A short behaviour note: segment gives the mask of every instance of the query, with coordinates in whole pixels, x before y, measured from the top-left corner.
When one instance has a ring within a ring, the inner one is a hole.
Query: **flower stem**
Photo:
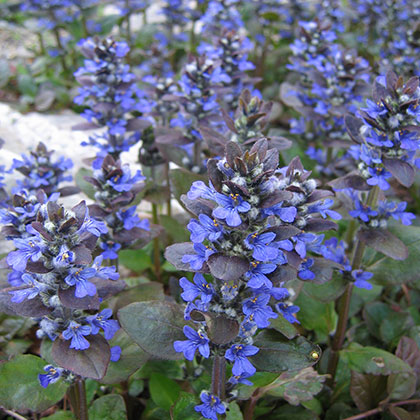
[[[155,273],[156,277],[159,282],[161,281],[161,272],[160,253],[160,249],[159,238],[155,237],[153,241],[154,245],[154,263]],[[158,205],[154,203],[152,203],[152,209],[153,221],[154,225],[159,223],[158,212]]]
[[[78,377],[74,383],[70,387],[68,391],[68,395],[73,413],[77,420],[88,420],[88,415],[86,395],[85,382],[82,378]]]
[[[353,283],[349,283],[347,286],[345,291],[338,301],[338,321],[336,331],[332,341],[331,351],[328,363],[327,373],[330,375],[327,384],[331,386],[333,385],[339,359],[339,353],[343,346],[347,328],[350,305],[353,287]],[[352,270],[357,270],[361,266],[366,245],[359,240],[357,240],[351,262]],[[366,201],[366,205],[371,207],[375,206],[378,198],[379,188],[376,186],[370,190]]]
[[[343,419],[346,420],[359,420],[379,413],[384,410],[383,409],[382,407],[377,407],[377,408],[369,410],[365,412]],[[420,399],[417,399],[413,400],[409,400],[399,401],[391,404],[389,405],[395,407],[399,406],[411,404],[420,404]]]
[[[214,361],[213,363],[212,378],[211,393],[223,400],[225,399],[226,372],[225,359],[224,357],[219,355],[215,355]]]

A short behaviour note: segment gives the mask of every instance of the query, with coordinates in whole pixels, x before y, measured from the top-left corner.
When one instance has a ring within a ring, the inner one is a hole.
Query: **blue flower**
[[[231,194],[227,196],[217,193],[215,199],[219,207],[213,210],[213,216],[219,219],[226,220],[227,225],[233,227],[239,226],[243,222],[239,214],[240,213],[246,213],[251,209],[251,205],[247,202],[242,199],[238,194]]]
[[[23,272],[25,270],[28,260],[35,262],[39,260],[42,256],[43,251],[44,247],[42,243],[38,237],[31,237],[23,239],[18,238],[14,239],[14,243],[18,250],[10,252],[6,260],[7,262],[14,270]]]
[[[184,333],[188,340],[174,342],[174,348],[176,352],[183,352],[184,356],[187,360],[193,360],[197,348],[199,352],[203,357],[208,358],[210,354],[209,340],[205,334],[201,332],[198,332],[186,325],[183,329]]]
[[[384,191],[388,190],[390,187],[389,183],[386,180],[392,176],[388,171],[381,167],[377,167],[373,168],[369,167],[368,170],[371,177],[366,181],[369,185],[373,186],[378,185],[379,188]]]
[[[94,277],[96,273],[95,268],[76,268],[74,267],[70,269],[70,274],[66,276],[64,280],[68,285],[72,286],[76,285],[75,296],[78,298],[82,298],[86,296],[94,296],[96,293],[96,286],[88,281],[89,279]]]
[[[265,328],[270,325],[269,318],[277,318],[278,316],[272,309],[268,304],[271,296],[268,294],[261,294],[254,296],[247,299],[243,302],[243,307],[242,307],[244,314],[248,316],[251,321],[254,321],[259,328]]]
[[[109,266],[101,267],[101,265],[103,261],[103,256],[102,254],[95,258],[95,259],[92,265],[92,268],[96,270],[95,277],[98,277],[102,279],[118,280],[120,276],[118,272],[116,272],[116,267],[114,266]]]
[[[136,213],[137,206],[134,205],[126,209],[119,210],[116,214],[117,218],[122,221],[125,230],[130,230],[136,227],[146,230],[150,230],[150,223],[147,219],[141,220]]]
[[[203,303],[207,303],[211,301],[214,291],[213,286],[206,281],[202,274],[196,273],[194,276],[194,284],[184,277],[180,279],[179,283],[183,290],[181,296],[186,302],[190,302],[194,300],[197,296],[201,296],[201,300]]]
[[[202,267],[205,261],[207,261],[210,255],[216,252],[211,248],[199,243],[194,243],[194,249],[196,252],[196,254],[187,254],[182,257],[182,263],[189,263],[191,268],[194,270],[200,270]]]
[[[244,373],[252,375],[256,372],[256,369],[247,358],[256,354],[259,350],[258,348],[252,345],[246,345],[239,344],[235,345],[232,345],[231,348],[226,351],[225,356],[226,359],[234,363],[232,370],[233,375],[240,375]]]
[[[241,384],[252,386],[253,384],[252,382],[246,379],[247,378],[251,376],[253,376],[253,374],[252,374],[244,372],[243,373],[239,375],[235,375],[230,378],[228,382],[234,385]]]
[[[218,397],[207,392],[202,392],[200,396],[201,400],[203,404],[194,407],[195,411],[199,412],[204,418],[213,420],[217,420],[217,414],[223,414],[227,411],[225,407]]]
[[[107,228],[105,223],[101,221],[96,220],[93,218],[87,217],[79,230],[79,233],[88,232],[93,235],[97,237],[99,237],[103,234],[109,233],[108,232],[108,228]]]
[[[276,270],[277,266],[278,265],[270,263],[266,264],[256,261],[250,263],[250,270],[244,274],[248,278],[247,285],[249,287],[255,289],[265,286],[271,290],[272,282],[267,278],[266,274],[271,273]]]
[[[84,336],[91,334],[91,327],[88,325],[81,325],[75,321],[71,321],[67,329],[63,331],[62,335],[65,340],[71,340],[70,348],[74,348],[76,350],[84,350],[90,347],[90,343]]]
[[[117,250],[118,252],[121,248],[121,244],[114,242],[111,241],[107,242],[102,242],[100,243],[100,247],[104,250],[101,254],[101,256],[105,259],[117,259],[118,255]]]
[[[285,303],[281,302],[276,305],[276,306],[278,310],[283,316],[286,320],[293,324],[294,323],[301,323],[292,315],[296,313],[301,309],[298,306],[294,305],[288,305]]]
[[[334,203],[335,202],[331,199],[327,199],[327,200],[319,202],[309,206],[308,209],[308,214],[314,213],[318,213],[322,216],[321,217],[325,219],[328,216],[333,219],[335,220],[339,220],[343,217],[337,212],[329,209]]]
[[[120,359],[122,350],[120,346],[114,346],[110,348],[111,354],[110,361],[115,362],[116,362]]]
[[[188,191],[187,196],[190,200],[194,200],[198,198],[203,198],[205,199],[214,200],[216,194],[217,194],[215,190],[214,189],[209,187],[202,181],[194,181],[191,186],[190,190]]]
[[[315,278],[315,274],[309,269],[314,265],[314,260],[310,258],[308,258],[301,263],[298,270],[298,275],[300,279],[305,280],[312,280]]]
[[[68,266],[73,263],[74,263],[76,257],[74,252],[70,251],[66,245],[62,245],[60,248],[59,254],[55,257],[54,261],[54,265],[57,267],[64,267]]]
[[[43,370],[47,372],[46,374],[39,374],[38,377],[40,383],[42,387],[47,388],[50,383],[54,383],[58,381],[62,375],[64,369],[50,365],[46,365]]]
[[[267,216],[274,215],[278,216],[282,221],[287,223],[291,223],[295,220],[297,213],[297,209],[294,207],[288,206],[290,207],[283,207],[283,203],[279,203],[275,205],[270,207],[264,208],[262,210],[263,215],[267,217]]]
[[[259,235],[255,233],[247,237],[244,242],[249,249],[254,250],[252,255],[255,260],[262,261],[264,262],[273,260],[277,258],[279,252],[278,248],[270,245],[271,242],[276,238],[276,234],[272,232],[267,232]],[[276,243],[273,244],[276,245]]]
[[[191,233],[190,240],[195,243],[200,243],[207,239],[213,242],[217,241],[223,234],[223,227],[218,223],[216,219],[212,219],[204,214],[199,214],[199,221],[192,219],[187,227]]]
[[[111,177],[107,180],[107,184],[108,184],[115,190],[119,192],[126,192],[130,191],[133,187],[135,183],[145,180],[146,178],[142,175],[139,169],[132,178],[131,176],[131,172],[128,164],[124,164],[121,168],[123,173],[122,175],[115,175]]]
[[[101,328],[104,332],[104,335],[107,340],[110,340],[119,329],[120,327],[118,321],[111,319],[112,315],[112,310],[108,308],[104,309],[98,314],[93,315],[86,318],[87,322],[91,325],[91,334],[97,334]]]
[[[375,119],[379,116],[386,114],[388,111],[386,107],[380,102],[376,103],[367,98],[366,103],[367,107],[365,108],[361,108],[361,110],[366,112],[370,115],[369,116]]]
[[[21,277],[22,283],[28,287],[18,290],[8,292],[13,295],[11,299],[12,302],[19,303],[25,300],[32,300],[42,292],[46,291],[48,287],[44,284],[39,282],[30,274],[24,273]]]
[[[352,274],[353,279],[355,280],[354,285],[359,288],[367,289],[368,290],[372,289],[372,284],[367,281],[373,277],[373,273],[369,272],[366,272],[360,269],[356,269],[358,270],[353,270],[351,274]]]
[[[370,215],[371,216],[377,216],[378,212],[374,210],[372,210],[369,206],[365,205],[362,203],[356,198],[354,202],[355,206],[354,210],[349,211],[349,215],[353,217],[354,218],[359,218],[365,223],[369,222]]]

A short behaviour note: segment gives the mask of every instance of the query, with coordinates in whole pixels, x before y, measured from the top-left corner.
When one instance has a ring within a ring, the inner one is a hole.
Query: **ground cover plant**
[[[420,3],[413,1],[299,1],[211,0],[183,1],[13,0],[0,2],[2,26],[26,43],[27,53],[0,59],[0,99],[21,112],[74,112],[74,128],[83,138],[83,157],[52,150],[46,138],[0,166],[0,418],[65,420],[208,419],[331,420],[384,419],[415,420],[420,418],[420,224],[420,120],[419,45]],[[0,142],[5,151],[12,140],[5,137]]]

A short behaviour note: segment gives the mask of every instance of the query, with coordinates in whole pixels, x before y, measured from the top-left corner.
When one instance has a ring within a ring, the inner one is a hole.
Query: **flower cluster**
[[[59,189],[59,183],[72,181],[72,176],[66,173],[73,167],[72,159],[61,156],[56,162],[51,159],[52,151],[48,151],[45,145],[40,142],[34,151],[31,151],[29,155],[21,154],[21,160],[14,159],[10,171],[16,170],[25,177],[16,181],[17,185],[13,190],[14,193],[20,193],[24,190],[28,194],[35,194],[38,189],[42,189],[48,196],[55,192],[59,192],[63,195],[67,195],[66,192],[71,193],[75,190],[69,188]]]
[[[96,337],[101,329],[104,333],[105,339],[109,340],[119,328],[118,321],[111,319],[112,313],[111,309],[104,309],[98,313],[99,305],[102,296],[108,296],[120,290],[123,286],[118,280],[119,276],[114,267],[101,267],[103,256],[96,257],[93,261],[92,254],[99,236],[108,232],[105,224],[90,217],[86,204],[82,202],[68,211],[53,200],[39,205],[36,209],[35,221],[26,225],[26,231],[19,236],[12,237],[16,249],[8,254],[6,261],[12,270],[8,277],[12,287],[7,290],[10,297],[8,307],[12,313],[32,317],[38,322],[39,328],[36,335],[40,338],[47,337],[53,341],[68,342],[68,349],[87,350],[93,342],[104,339]],[[49,368],[47,377],[39,378],[44,386],[58,377]],[[15,230],[15,226],[11,223],[3,228],[8,232]],[[106,294],[101,291],[105,284]],[[106,284],[109,280],[112,285]]]
[[[394,1],[390,0],[385,1],[375,0],[364,1],[351,1],[351,5],[356,12],[358,21],[362,21],[366,28],[363,33],[359,38],[359,40],[379,50],[381,60],[379,65],[384,69],[393,68],[397,73],[407,76],[419,75],[416,57],[418,56],[420,49],[420,45],[418,41],[417,30],[419,11],[418,2],[405,0]]]
[[[38,16],[38,23],[41,28],[46,29],[53,29],[63,24],[71,22],[79,18],[82,10],[92,7],[99,2],[97,0],[26,0],[21,3],[21,11],[28,11]]]
[[[75,77],[82,86],[73,102],[79,105],[83,105],[88,107],[82,114],[89,124],[83,124],[77,128],[88,129],[103,127],[106,129],[91,136],[88,143],[84,142],[83,145],[91,145],[99,148],[97,168],[106,154],[110,154],[117,159],[122,151],[127,151],[140,140],[140,131],[150,125],[148,121],[131,115],[132,112],[150,112],[151,106],[145,96],[145,93],[136,87],[134,74],[130,72],[130,66],[124,63],[124,58],[129,51],[128,45],[123,42],[116,42],[109,37],[101,41],[97,39],[82,40],[80,44],[81,50],[86,58],[83,66],[75,72]]]
[[[86,177],[86,180],[94,186],[96,190],[95,196],[96,204],[89,206],[90,212],[93,215],[99,220],[103,220],[108,228],[106,232],[101,237],[99,244],[103,251],[101,255],[105,259],[118,259],[117,253],[120,249],[129,245],[135,241],[141,239],[145,240],[149,237],[150,225],[147,219],[141,220],[136,213],[136,205],[130,205],[136,196],[145,186],[144,182],[145,178],[138,169],[133,175],[128,164],[123,164],[119,161],[115,161],[109,154],[103,160],[101,168],[94,170],[92,177]]]
[[[203,33],[215,34],[219,33],[226,28],[229,30],[237,30],[243,27],[244,25],[239,12],[238,7],[241,3],[240,0],[210,0],[207,6],[206,12],[201,16],[200,21],[203,25]]]
[[[238,97],[241,92],[244,88],[252,89],[251,79],[246,76],[245,72],[255,68],[254,64],[248,60],[248,54],[252,47],[251,41],[247,38],[240,35],[237,32],[224,30],[221,36],[212,44],[202,42],[196,50],[201,55],[205,55],[210,58],[218,60],[219,65],[223,72],[229,76],[229,79],[221,80],[226,92],[222,90],[222,95],[224,102],[230,105],[230,108],[235,107],[234,99]]]
[[[342,269],[340,272],[343,273],[350,274],[349,279],[353,282],[356,287],[369,290],[372,288],[372,284],[368,281],[373,277],[373,273],[359,269],[352,269],[350,262],[346,254],[347,244],[343,240],[339,241],[336,237],[332,237],[324,242],[324,243],[321,247],[321,254],[327,259],[335,262],[341,265]]]
[[[369,67],[366,60],[356,56],[353,52],[344,50],[336,41],[336,33],[330,30],[329,25],[319,22],[300,22],[301,37],[295,40],[291,47],[293,54],[289,68],[300,74],[300,81],[293,92],[286,95],[294,95],[299,104],[295,108],[303,115],[298,119],[291,120],[291,133],[307,136],[307,140],[315,140],[318,147],[326,143],[331,146],[332,142],[342,139],[345,133],[344,114],[357,111],[356,104],[361,100],[369,79]],[[325,149],[321,150],[311,147],[308,154],[311,158],[316,159],[321,166],[325,166],[327,158]],[[313,130],[309,131],[307,127],[312,124]]]
[[[195,181],[183,201],[187,208],[199,217],[188,224],[192,246],[185,250],[181,261],[188,270],[196,272],[192,283],[184,277],[179,281],[183,292],[181,296],[186,303],[185,319],[194,321],[198,327],[198,331],[188,326],[183,327],[187,340],[174,342],[175,351],[183,352],[186,359],[192,360],[197,350],[202,357],[207,358],[212,354],[224,355],[225,359],[232,363],[232,378],[228,379],[232,387],[238,383],[252,384],[248,379],[257,370],[248,358],[260,351],[254,344],[254,336],[258,329],[270,327],[270,320],[281,315],[290,322],[298,322],[293,315],[299,308],[287,302],[290,296],[287,288],[283,287],[283,282],[297,277],[303,280],[311,280],[316,277],[317,257],[310,257],[309,253],[320,254],[323,235],[310,234],[335,227],[333,222],[323,219],[328,216],[340,218],[338,214],[330,209],[333,200],[322,200],[329,192],[317,189],[316,181],[309,179],[310,172],[305,171],[297,158],[289,166],[278,170],[278,150],[268,148],[267,139],[261,139],[245,152],[234,142],[227,143],[225,159],[209,159],[208,168],[210,182],[208,187],[201,181]],[[237,326],[222,338],[214,336],[209,321],[216,317]],[[219,407],[218,400],[212,400],[212,395],[204,394],[202,410]],[[206,273],[210,273],[214,279],[211,283],[206,278]],[[172,254],[168,250],[167,259]]]
[[[385,76],[380,76],[374,84],[373,95],[373,101],[367,99],[366,106],[359,111],[360,120],[350,116],[346,119],[349,134],[357,144],[348,150],[357,163],[359,172],[369,186],[378,186],[383,192],[390,188],[389,181],[393,178],[405,187],[409,187],[414,181],[415,167],[420,163],[414,157],[420,146],[418,128],[420,118],[419,97],[420,93],[418,76],[411,78],[406,84],[394,72],[390,72]]]

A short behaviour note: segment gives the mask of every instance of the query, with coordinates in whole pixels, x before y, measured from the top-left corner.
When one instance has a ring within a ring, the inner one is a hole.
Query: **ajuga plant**
[[[312,233],[335,228],[335,223],[325,219],[329,216],[338,220],[341,216],[330,208],[333,203],[331,199],[324,200],[331,192],[317,189],[317,184],[296,157],[287,167],[278,169],[278,149],[268,149],[267,139],[260,139],[245,153],[236,142],[227,142],[225,158],[208,160],[209,187],[202,181],[194,181],[188,194],[182,198],[186,208],[198,217],[188,224],[192,243],[176,244],[166,248],[166,258],[176,267],[195,272],[193,283],[184,277],[180,279],[181,297],[186,302],[185,319],[188,323],[183,328],[186,339],[174,341],[174,351],[182,352],[187,360],[192,361],[198,349],[198,359],[213,358],[212,388],[201,393],[202,404],[194,408],[206,418],[215,419],[226,410],[226,403],[238,397],[234,387],[239,384],[252,385],[250,380],[257,370],[281,371],[291,368],[298,369],[315,363],[319,356],[319,350],[300,337],[296,355],[298,360],[294,366],[287,366],[287,360],[269,351],[271,340],[279,340],[289,349],[292,344],[271,330],[259,331],[268,328],[276,328],[271,322],[281,316],[291,323],[297,322],[294,315],[300,308],[290,303],[290,294],[284,282],[298,278],[306,282],[329,274],[333,268],[319,255],[323,236]],[[244,415],[247,420],[253,418],[253,408],[251,404]],[[233,375],[226,379],[226,360]]]
[[[198,130],[199,125],[209,125],[221,119],[218,112],[220,108],[217,99],[216,87],[222,87],[222,82],[229,82],[231,79],[218,64],[218,61],[205,56],[190,58],[184,68],[179,84],[181,93],[178,99],[181,108],[176,117],[170,120],[170,127],[179,128],[179,130],[173,130],[170,139],[165,133],[164,142],[176,145],[183,146],[185,152],[182,160],[183,166],[195,172],[202,172],[204,168],[203,164],[205,157],[203,153],[203,140],[201,135]],[[162,142],[162,139],[157,138],[157,142]]]
[[[202,42],[197,49],[198,54],[205,54],[208,58],[219,60],[219,65],[224,73],[228,75],[230,79],[222,80],[224,88],[219,93],[224,102],[232,111],[237,106],[235,100],[240,94],[243,89],[248,88],[252,90],[252,79],[244,72],[255,69],[255,65],[248,60],[248,55],[252,47],[252,43],[247,37],[241,36],[237,31],[229,31],[225,29],[220,36],[211,43],[206,42]]]
[[[364,26],[361,34],[358,39],[366,45],[371,53],[379,53],[380,58],[377,62],[378,67],[383,71],[390,69],[394,69],[397,73],[407,77],[418,75],[419,71],[416,62],[416,57],[419,51],[418,21],[419,11],[419,5],[418,1],[395,0],[381,1],[373,0],[375,1],[352,1],[351,4],[356,12],[358,22],[363,22]]]
[[[79,39],[74,40],[74,36],[88,36],[88,24],[87,17],[91,10],[98,4],[98,0],[54,0],[50,1],[42,0],[26,0],[21,3],[21,11],[34,15],[37,18],[39,29],[37,33],[40,41],[41,54],[47,53],[52,57],[59,57],[63,72],[67,75],[71,65],[69,57],[73,56],[72,49],[69,45],[73,46],[75,41]],[[56,44],[52,46],[45,41],[49,38],[45,36],[46,29],[52,32],[55,43]],[[80,21],[80,31],[71,31],[71,26]]]
[[[367,99],[366,107],[359,109],[359,117],[347,116],[346,122],[349,135],[357,143],[348,150],[358,167],[351,173],[330,183],[334,188],[341,191],[341,196],[350,216],[355,219],[349,225],[348,244],[333,239],[325,250],[324,255],[346,266],[343,275],[349,282],[339,304],[339,318],[328,367],[330,375],[334,378],[338,361],[338,354],[344,342],[348,318],[349,305],[353,285],[369,289],[373,286],[367,281],[373,278],[373,273],[364,270],[363,261],[366,245],[392,259],[403,260],[408,256],[407,246],[387,229],[389,219],[394,219],[405,225],[410,225],[415,217],[413,213],[405,211],[408,204],[404,201],[398,201],[391,195],[394,188],[398,191],[402,187],[410,187],[414,181],[416,166],[415,154],[419,147],[418,121],[419,117],[419,77],[413,77],[404,84],[403,79],[391,71],[384,77],[379,77],[373,86],[373,100]],[[345,250],[347,246],[353,251],[351,257],[346,257]],[[351,237],[359,224],[359,228],[354,244]]]
[[[203,25],[203,31],[206,33],[215,34],[220,33],[220,31],[226,28],[229,30],[238,30],[244,26],[240,13],[238,9],[241,5],[240,0],[210,0],[206,10],[200,19],[200,21]]]
[[[140,141],[140,131],[151,124],[145,120],[134,115],[150,111],[150,105],[146,99],[144,92],[136,87],[134,74],[130,72],[130,66],[124,62],[124,58],[129,51],[128,45],[124,42],[117,42],[110,38],[101,40],[88,38],[80,43],[81,50],[86,58],[83,66],[75,72],[75,77],[82,86],[79,90],[79,94],[74,100],[76,104],[89,107],[81,114],[89,122],[80,124],[74,129],[85,129],[104,128],[99,132],[91,135],[88,142],[83,142],[82,145],[92,145],[99,149],[95,166],[99,168],[103,159],[108,153],[117,160],[122,151],[127,151],[135,144]]]
[[[63,182],[68,182],[72,181],[72,176],[67,173],[73,166],[73,162],[70,158],[60,157],[55,162],[52,158],[53,151],[49,151],[41,141],[37,146],[35,150],[31,151],[28,155],[22,154],[21,160],[15,159],[9,171],[11,172],[15,170],[25,177],[22,179],[17,179],[16,185],[13,189],[12,193],[20,193],[23,189],[28,194],[35,194],[38,189],[42,189],[48,196],[55,192],[59,192],[61,196],[71,195],[79,190],[77,188],[70,186],[60,188],[59,184]]]
[[[141,220],[136,213],[137,205],[132,204],[136,196],[145,186],[144,182],[145,178],[138,169],[133,175],[128,164],[122,164],[119,160],[115,161],[109,154],[103,160],[101,168],[94,170],[93,176],[84,178],[96,188],[95,196],[96,203],[89,206],[90,213],[98,219],[104,221],[108,228],[107,232],[102,235],[99,241],[99,246],[103,251],[101,255],[105,259],[118,260],[118,251],[130,245],[136,241],[141,241],[144,246],[150,239],[150,224],[147,219]]]
[[[287,103],[289,96],[294,95],[298,103],[293,105],[302,116],[298,119],[291,119],[291,132],[303,137],[309,144],[307,154],[318,163],[318,169],[325,173],[330,173],[329,164],[337,158],[333,154],[333,145],[345,146],[345,128],[343,115],[347,113],[353,113],[357,110],[356,104],[361,101],[362,95],[367,89],[366,83],[369,79],[369,66],[366,60],[356,55],[355,51],[346,51],[335,42],[336,34],[330,28],[330,23],[316,21],[310,22],[300,22],[300,35],[291,46],[293,54],[289,68],[300,74],[300,80],[293,93],[288,92],[284,98]]]
[[[213,155],[223,155],[227,142],[232,141],[241,145],[244,149],[248,150],[259,140],[265,138],[268,142],[268,148],[275,148],[280,151],[287,149],[291,146],[292,142],[284,137],[271,135],[268,128],[270,115],[272,107],[272,102],[266,102],[261,100],[259,96],[252,96],[250,90],[246,89],[241,93],[238,102],[238,106],[232,117],[228,113],[223,111],[223,119],[229,132],[222,134],[217,130],[205,125],[200,127],[200,132],[202,135]]]
[[[40,372],[39,379],[42,386],[46,387],[62,377],[80,387],[82,379],[87,377],[98,379],[104,376],[110,359],[117,360],[120,349],[115,348],[112,352],[107,342],[119,328],[118,322],[111,319],[112,313],[111,309],[104,309],[99,312],[100,302],[123,288],[125,283],[118,281],[119,276],[114,267],[101,267],[103,256],[96,257],[94,261],[92,256],[98,237],[108,231],[105,224],[90,217],[86,204],[82,202],[68,211],[53,201],[41,203],[37,209],[34,222],[26,225],[26,232],[12,236],[17,227],[10,222],[2,229],[18,248],[7,255],[6,260],[13,272],[8,277],[13,279],[11,288],[2,289],[2,303],[8,313],[32,318],[38,324],[37,337],[53,341],[51,353],[54,365],[49,364],[45,366],[46,373]],[[79,419],[79,411],[87,408],[77,399],[71,401]],[[104,338],[99,332],[104,331]]]

